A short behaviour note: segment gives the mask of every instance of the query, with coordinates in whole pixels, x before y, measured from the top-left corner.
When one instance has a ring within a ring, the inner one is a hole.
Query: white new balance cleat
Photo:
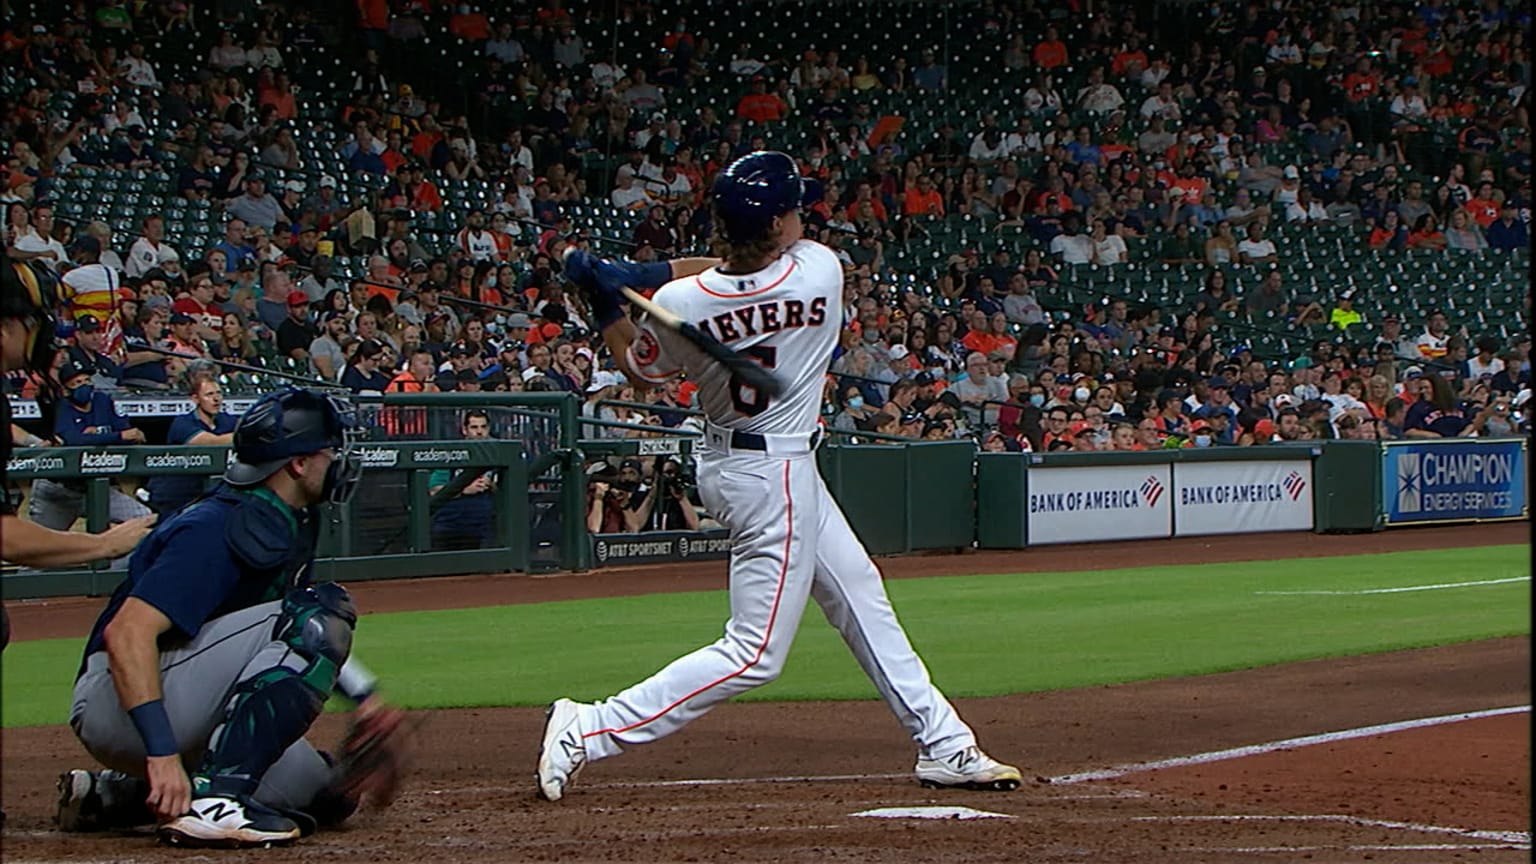
[[[956,788],[983,791],[1013,791],[1020,787],[1022,780],[1020,771],[1015,767],[998,762],[974,745],[942,758],[920,757],[915,768],[916,777],[922,786],[930,788]]]
[[[286,844],[300,837],[301,831],[296,823],[275,811],[245,799],[221,796],[195,798],[188,813],[159,827],[156,835],[167,845],[194,847],[235,848]]]
[[[587,762],[587,754],[583,743],[578,702],[562,698],[552,703],[546,713],[546,722],[540,751],[536,778],[540,797],[550,801],[558,801]]]

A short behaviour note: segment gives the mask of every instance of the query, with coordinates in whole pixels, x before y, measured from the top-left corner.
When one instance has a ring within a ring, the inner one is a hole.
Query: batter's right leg
[[[856,659],[918,746],[919,752],[916,774],[923,785],[1005,791],[1018,788],[1022,777],[1017,768],[995,761],[978,748],[972,729],[960,719],[950,702],[932,682],[925,664],[914,650],[891,605],[881,575],[818,475],[817,486],[822,499],[815,582],[811,591],[830,623],[840,632]]]
[[[675,661],[648,679],[596,705],[560,700],[551,707],[537,773],[542,796],[556,801],[585,762],[618,754],[624,745],[644,744],[672,733],[734,695],[772,681],[780,672],[803,613],[815,567],[813,548],[820,503],[814,491],[815,463],[810,455],[786,459],[741,455],[707,458],[699,473],[705,505],[730,529],[733,542],[730,576],[731,617],[720,640]]]

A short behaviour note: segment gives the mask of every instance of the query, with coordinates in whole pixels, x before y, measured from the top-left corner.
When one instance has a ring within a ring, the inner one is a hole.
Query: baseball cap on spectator
[[[169,317],[169,324],[174,325],[188,324],[195,323],[195,319],[191,316],[185,313],[177,311],[173,311]]]
[[[1230,385],[1227,379],[1220,375],[1218,375],[1211,378],[1208,382],[1208,386],[1212,389],[1229,389]]]
[[[322,321],[326,323],[339,318],[344,319],[345,313],[338,311],[332,310],[325,313],[322,317]],[[292,294],[290,294],[290,305],[295,305],[292,301]],[[307,296],[304,302],[308,303]],[[295,293],[302,293],[300,292],[292,292]]]
[[[1069,437],[1077,438],[1086,432],[1090,434],[1094,432],[1093,428],[1085,421],[1076,421],[1069,426]]]
[[[303,193],[306,188],[305,184],[301,181],[297,180],[289,180],[284,184],[285,190],[297,193]]]
[[[58,381],[62,384],[66,384],[72,379],[81,375],[90,375],[94,373],[94,367],[89,364],[84,364],[71,361],[63,364],[60,368],[58,374]]]
[[[1291,361],[1290,366],[1292,370],[1306,369],[1311,367],[1313,363],[1311,358],[1307,356],[1301,356]]]
[[[75,328],[77,332],[91,333],[101,330],[101,322],[96,318],[89,315],[83,315],[76,318]]]
[[[336,188],[337,184],[336,178],[330,175],[322,175],[319,181],[319,186],[322,188]]]
[[[1289,393],[1282,393],[1275,396],[1272,401],[1275,409],[1281,409],[1295,406],[1298,402],[1297,397]]]
[[[422,259],[416,258],[409,261],[409,272],[416,273],[424,273],[429,271],[427,263]]]
[[[308,295],[301,291],[291,291],[287,298],[287,305],[291,307],[304,305],[308,305],[309,301]]]
[[[1257,421],[1253,428],[1253,434],[1257,437],[1266,440],[1272,439],[1275,435],[1277,431],[1275,424],[1272,420],[1265,418]]]
[[[1204,419],[1196,419],[1191,425],[1189,430],[1192,434],[1203,431],[1207,432],[1212,431],[1209,423]]]
[[[933,375],[929,372],[925,370],[917,373],[912,379],[918,386],[924,386],[933,384],[935,380]]]
[[[901,415],[899,421],[900,425],[910,425],[916,423],[926,421],[926,415],[918,411],[907,411]]]
[[[450,357],[468,357],[473,355],[469,348],[463,341],[453,343],[448,349],[446,354]],[[433,313],[432,319],[437,317],[442,313]]]
[[[891,360],[896,361],[903,360],[907,358],[910,352],[906,345],[902,344],[896,344],[889,349],[889,356]]]
[[[539,367],[531,366],[521,373],[522,380],[526,383],[543,374],[538,368]]]
[[[505,326],[508,330],[515,329],[528,329],[532,327],[532,320],[526,313],[518,312],[509,315]]]
[[[619,376],[612,372],[605,370],[599,370],[593,373],[592,379],[586,389],[586,393],[595,393],[605,388],[621,386],[621,381]]]
[[[585,356],[589,362],[595,362],[595,354],[590,348],[583,347],[575,349],[574,356]]]
[[[1402,380],[1412,380],[1421,377],[1425,374],[1422,368],[1416,365],[1412,365],[1405,368],[1402,373]]]
[[[558,338],[563,332],[562,327],[558,324],[551,322],[543,324],[539,329],[539,332],[542,337],[547,340]]]
[[[76,252],[84,252],[92,254],[99,254],[101,251],[101,245],[99,240],[95,237],[89,235],[85,235],[77,238],[74,242],[73,247]]]

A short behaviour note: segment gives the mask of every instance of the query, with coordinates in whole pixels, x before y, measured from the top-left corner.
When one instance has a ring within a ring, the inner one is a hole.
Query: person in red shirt
[[[1048,70],[1065,65],[1068,61],[1068,51],[1064,43],[1059,39],[1055,28],[1048,25],[1043,39],[1035,46],[1032,52],[1032,58],[1036,66],[1041,69]]]
[[[1356,70],[1348,74],[1344,80],[1344,88],[1348,99],[1352,102],[1359,102],[1365,99],[1376,97],[1379,93],[1381,84],[1379,76],[1373,71],[1369,58],[1362,57],[1357,65]]]
[[[1493,199],[1493,184],[1485,181],[1478,185],[1476,195],[1464,205],[1469,214],[1481,228],[1486,229],[1499,218],[1499,203]]]
[[[758,75],[752,77],[751,91],[742,97],[736,108],[736,115],[742,119],[757,123],[777,122],[787,115],[789,107],[776,93],[767,93],[765,77]]]
[[[1122,50],[1116,53],[1112,59],[1111,66],[1111,74],[1116,77],[1138,77],[1147,67],[1149,62],[1146,53],[1139,47],[1139,40],[1137,36],[1131,34]]]
[[[925,174],[919,176],[917,182],[906,190],[903,200],[903,213],[908,216],[942,216],[946,213],[942,196],[934,186],[932,178]]]

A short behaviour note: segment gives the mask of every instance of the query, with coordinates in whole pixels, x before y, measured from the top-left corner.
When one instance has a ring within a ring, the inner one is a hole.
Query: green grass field
[[[1304,659],[1378,652],[1531,632],[1528,546],[1497,546],[1437,551],[1105,571],[906,579],[887,583],[894,605],[937,680],[952,696],[988,696],[1224,671]],[[717,638],[728,612],[725,592],[715,591],[441,611],[369,615],[360,622],[355,649],[384,682],[389,698],[408,707],[536,705],[562,695],[580,698],[603,697],[651,673],[676,656]],[[64,723],[83,639],[13,643],[3,657],[3,725],[12,726]],[[782,679],[745,697],[760,700],[867,699],[877,695],[818,609],[809,609]],[[1362,595],[1265,596],[1264,591],[1347,591],[1524,577],[1524,581],[1438,590]]]

